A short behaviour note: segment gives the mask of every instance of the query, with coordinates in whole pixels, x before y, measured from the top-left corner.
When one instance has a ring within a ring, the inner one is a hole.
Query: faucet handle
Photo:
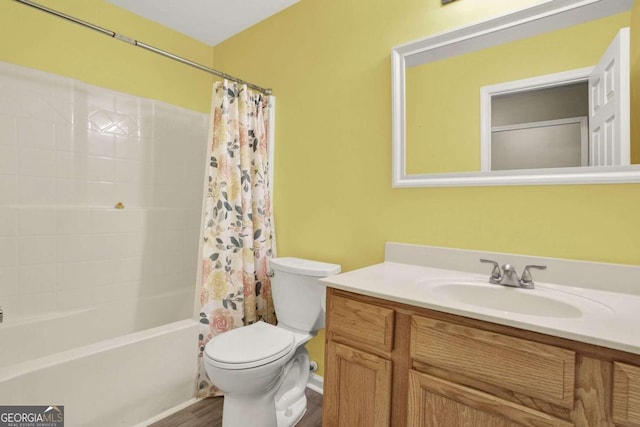
[[[502,273],[499,264],[495,261],[487,259],[480,259],[481,264],[482,263],[486,263],[493,264],[493,268],[491,273],[490,280],[491,283],[499,283],[502,278]]]
[[[520,281],[522,286],[528,286],[533,287],[534,284],[530,270],[532,268],[538,269],[540,270],[544,270],[548,267],[544,265],[527,265],[524,270],[522,274],[521,279]]]

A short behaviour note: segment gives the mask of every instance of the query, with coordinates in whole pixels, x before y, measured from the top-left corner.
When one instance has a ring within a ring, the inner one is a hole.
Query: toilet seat
[[[206,345],[204,353],[209,362],[214,366],[223,369],[236,370],[253,368],[268,364],[285,356],[295,350],[295,337],[293,333],[261,321],[254,324],[232,330],[215,337]]]

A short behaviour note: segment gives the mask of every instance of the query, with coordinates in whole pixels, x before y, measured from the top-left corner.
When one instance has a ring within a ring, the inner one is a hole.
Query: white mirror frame
[[[392,78],[392,188],[464,186],[528,185],[635,183],[640,182],[640,165],[605,167],[560,168],[511,171],[471,172],[424,174],[406,174],[406,163],[405,68],[450,57],[564,28],[626,11],[632,7],[634,0],[549,0],[544,3],[446,32],[441,33],[393,48],[391,54]]]

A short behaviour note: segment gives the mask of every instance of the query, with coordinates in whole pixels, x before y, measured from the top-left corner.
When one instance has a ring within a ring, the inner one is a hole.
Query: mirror
[[[400,46],[392,49],[393,149],[393,187],[640,182],[640,165],[629,165],[629,88],[621,78],[611,78],[607,64],[605,75],[597,64],[624,27],[629,26],[629,11],[634,0],[553,0],[529,8]],[[602,93],[611,94],[611,82],[621,82],[616,93],[624,94],[622,113],[616,112],[615,121],[598,122],[597,116],[589,116],[601,103],[595,82],[602,81]],[[625,72],[629,69],[628,54],[615,64]],[[576,93],[576,101],[566,101],[569,93]],[[504,111],[510,112],[510,118],[505,118]]]

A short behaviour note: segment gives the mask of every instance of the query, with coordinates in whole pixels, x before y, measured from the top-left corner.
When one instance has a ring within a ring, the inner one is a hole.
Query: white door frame
[[[587,67],[583,68],[525,79],[501,83],[482,87],[480,96],[481,144],[481,172],[491,171],[491,135],[492,131],[491,118],[492,114],[491,99],[494,96],[511,94],[568,85],[576,83],[587,82],[595,67]]]

